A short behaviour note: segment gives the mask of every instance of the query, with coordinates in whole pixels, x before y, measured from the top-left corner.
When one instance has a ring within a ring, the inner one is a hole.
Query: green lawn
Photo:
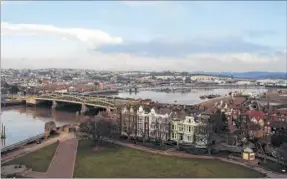
[[[54,143],[48,146],[26,155],[15,159],[4,164],[5,165],[17,164],[21,164],[25,165],[29,168],[32,168],[33,171],[42,172],[46,172],[48,168],[54,154],[58,145],[58,143]]]
[[[105,150],[97,153],[92,151],[93,144],[89,141],[83,140],[79,142],[78,151],[74,173],[74,177],[79,178],[111,178],[115,177],[119,178],[124,177],[128,178],[135,177],[145,178],[152,177],[174,177],[172,178],[185,177],[195,178],[200,177],[214,177],[247,178],[264,177],[264,175],[250,169],[236,165],[215,160],[208,160],[188,159],[155,155],[132,149],[118,146],[111,144],[107,144]]]

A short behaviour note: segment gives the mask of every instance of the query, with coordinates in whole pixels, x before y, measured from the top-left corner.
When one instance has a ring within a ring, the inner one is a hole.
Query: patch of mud
[[[95,147],[91,150],[96,153],[101,152],[103,152],[105,148],[103,147]]]

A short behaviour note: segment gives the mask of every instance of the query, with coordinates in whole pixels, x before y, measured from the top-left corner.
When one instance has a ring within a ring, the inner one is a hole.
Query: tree
[[[214,144],[215,143],[214,140],[215,133],[214,133],[212,124],[207,124],[206,128],[207,132],[207,144],[208,154],[211,155],[211,151]]]
[[[277,150],[277,152],[280,157],[281,161],[285,163],[286,161],[287,163],[287,143],[284,143],[281,145],[280,146]]]
[[[168,131],[168,124],[165,122],[161,122],[159,125],[159,134],[160,144],[163,145],[165,140],[168,139],[166,138],[169,132]]]
[[[140,135],[142,139],[143,143],[145,143],[147,136],[147,134],[145,128],[140,128],[139,131]]]
[[[128,140],[130,140],[130,137],[133,132],[134,132],[134,127],[135,129],[134,124],[135,126],[134,121],[132,118],[134,117],[134,115],[129,113],[128,116],[129,117],[125,119],[125,121],[126,125],[124,130],[128,136]]]
[[[276,134],[272,135],[271,140],[272,145],[276,146],[277,147],[281,146],[283,143],[287,143],[287,136],[283,135],[279,133],[280,134]]]
[[[144,126],[139,129],[139,131],[141,135],[143,142],[144,144],[145,142],[145,141],[149,136],[149,117],[144,117],[143,121],[144,119],[143,124]]]
[[[159,132],[160,134],[159,127],[159,123],[157,118],[151,123],[151,127],[152,131],[151,129],[151,135],[152,137],[156,142],[160,140],[159,137]]]
[[[19,87],[16,85],[12,85],[11,87],[10,85],[9,92],[12,94],[17,94],[19,91]]]
[[[212,127],[214,131],[214,133],[220,134],[224,134],[228,133],[228,126],[227,119],[225,114],[219,110],[217,110],[215,114],[211,116],[210,121],[210,122],[212,125]]]
[[[189,76],[185,78],[185,83],[191,83],[191,76],[190,78]]]
[[[110,137],[112,133],[114,126],[114,125],[111,120],[107,119],[100,115],[98,115],[93,118],[90,118],[86,121],[80,124],[80,131],[85,134],[85,137],[87,137],[95,142],[96,145],[99,145],[102,140],[106,137]]]

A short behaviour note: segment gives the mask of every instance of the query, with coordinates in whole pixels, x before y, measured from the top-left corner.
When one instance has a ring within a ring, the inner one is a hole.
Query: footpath
[[[66,138],[62,138],[59,140],[59,144],[51,162],[48,169],[45,173],[41,172],[37,172],[33,171],[27,174],[26,177],[37,178],[73,178],[74,168],[76,157],[78,144],[78,140],[74,134],[70,133]]]
[[[271,171],[266,170],[263,168],[257,165],[258,166],[251,166],[245,163],[239,162],[234,160],[221,157],[208,156],[204,156],[188,154],[183,152],[174,152],[169,150],[165,151],[158,150],[145,147],[134,144],[127,143],[114,140],[106,139],[106,141],[119,145],[136,149],[155,154],[169,156],[173,156],[185,158],[202,159],[215,159],[226,162],[243,166],[254,170],[264,174],[269,178],[287,178],[287,175],[283,174],[275,173]]]
[[[63,135],[61,135],[54,138],[49,139],[45,141],[40,144],[31,144],[24,146],[23,147],[16,150],[8,153],[9,154],[2,154],[1,157],[1,163],[3,164],[7,162],[17,158],[28,154],[50,145],[56,142],[61,138],[66,137]]]

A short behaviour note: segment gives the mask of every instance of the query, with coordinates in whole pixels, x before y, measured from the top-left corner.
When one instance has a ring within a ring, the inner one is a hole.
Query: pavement
[[[23,156],[40,149],[50,145],[56,142],[61,138],[66,137],[63,135],[61,135],[54,138],[49,139],[45,141],[40,144],[30,144],[22,147],[16,150],[3,155],[1,155],[1,163],[3,164],[7,162],[17,158]]]
[[[76,157],[78,144],[78,140],[74,134],[70,132],[70,135],[64,138],[60,138],[59,144],[51,162],[48,169],[46,173],[32,171],[26,175],[26,177],[37,178],[73,178],[74,168]]]

